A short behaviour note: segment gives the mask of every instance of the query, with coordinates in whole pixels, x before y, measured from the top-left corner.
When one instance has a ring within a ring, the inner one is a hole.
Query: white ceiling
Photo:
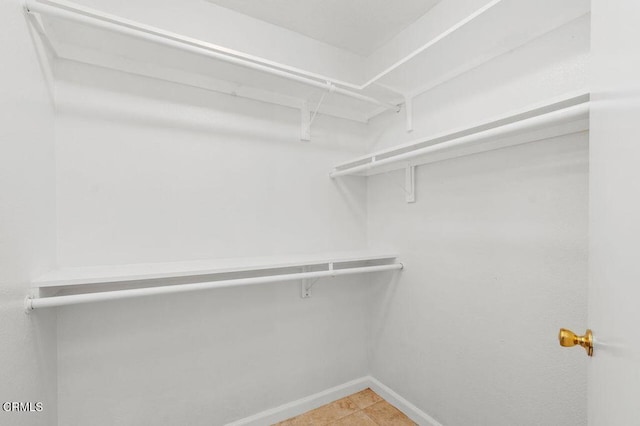
[[[258,0],[207,0],[218,5],[299,33],[329,44],[345,49],[363,56],[367,56],[423,15],[441,0]]]

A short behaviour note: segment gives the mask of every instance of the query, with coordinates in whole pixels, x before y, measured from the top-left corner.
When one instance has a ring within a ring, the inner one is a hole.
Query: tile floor
[[[325,426],[393,426],[416,425],[413,421],[370,389],[369,388],[362,391],[323,406],[279,423],[273,426],[297,426],[302,425]]]

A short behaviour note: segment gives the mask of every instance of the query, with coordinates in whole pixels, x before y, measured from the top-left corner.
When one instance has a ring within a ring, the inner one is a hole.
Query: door
[[[640,426],[640,0],[592,0],[592,106],[590,120],[590,257],[589,326],[593,331],[595,342],[594,354],[589,364],[588,417],[590,426]]]

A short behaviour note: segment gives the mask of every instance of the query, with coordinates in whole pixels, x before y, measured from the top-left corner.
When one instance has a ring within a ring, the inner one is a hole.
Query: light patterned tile
[[[301,415],[277,424],[279,426],[299,426],[304,425],[323,426],[347,416],[348,416],[358,411],[358,407],[347,397],[310,411]]]
[[[335,422],[329,424],[329,426],[379,426],[361,410],[355,413],[341,419]]]
[[[400,411],[385,401],[381,401],[366,408],[362,411],[366,414],[379,425],[392,426],[397,426],[414,425],[416,424]]]
[[[365,408],[383,400],[382,398],[369,388],[349,396],[349,400],[350,399],[361,409]]]

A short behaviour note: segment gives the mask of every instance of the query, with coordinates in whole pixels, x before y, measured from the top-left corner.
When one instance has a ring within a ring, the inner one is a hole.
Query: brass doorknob
[[[560,345],[564,347],[571,347],[577,345],[583,346],[587,352],[588,356],[593,356],[593,340],[592,331],[589,329],[587,329],[584,336],[579,336],[570,330],[561,328],[558,336]]]

